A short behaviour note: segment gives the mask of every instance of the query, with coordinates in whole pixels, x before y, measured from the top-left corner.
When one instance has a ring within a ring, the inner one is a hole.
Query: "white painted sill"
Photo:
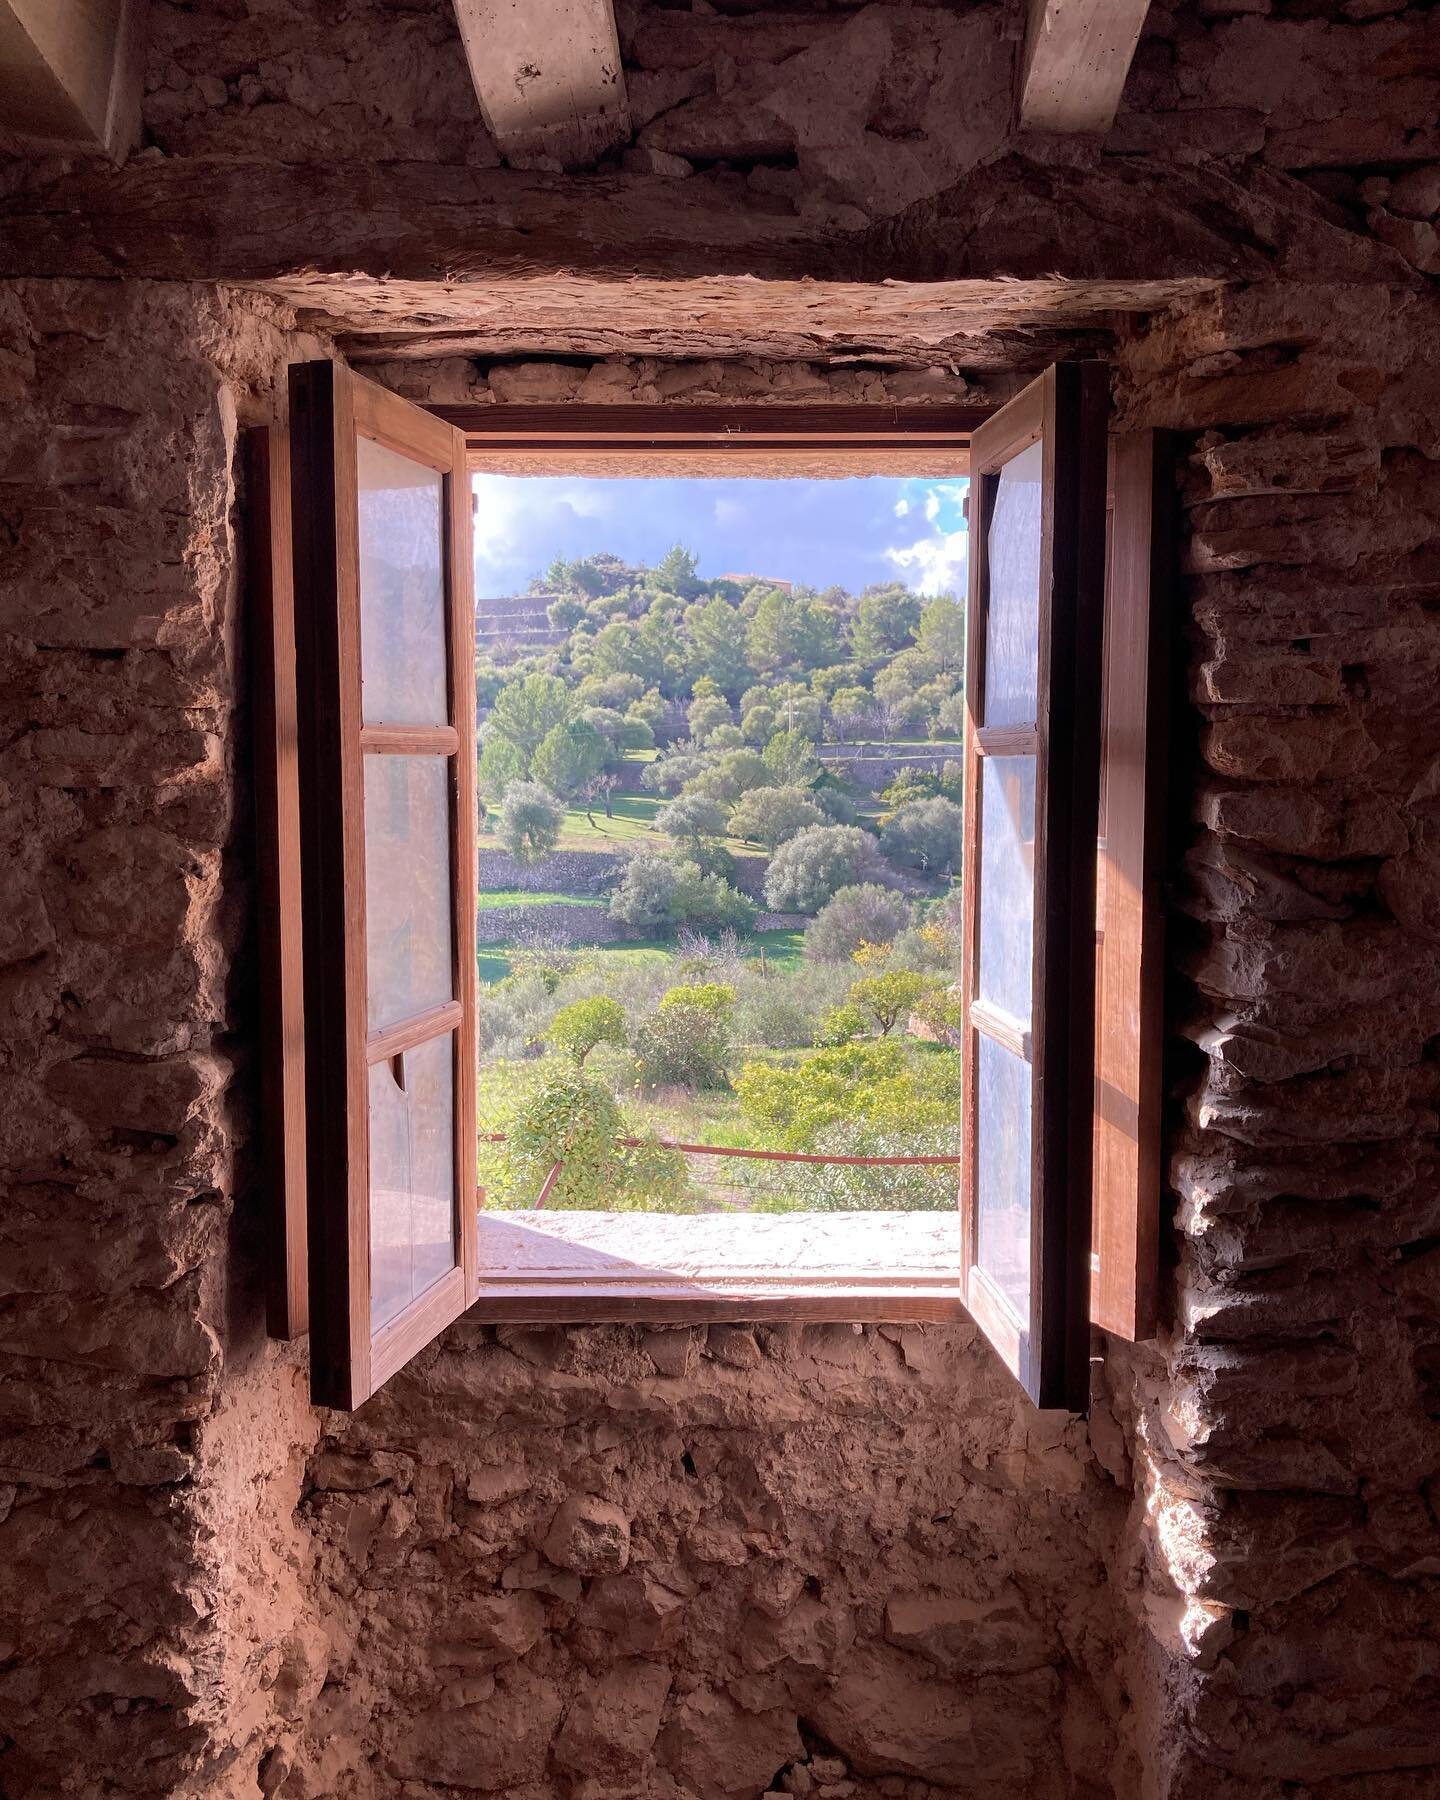
[[[514,1321],[704,1320],[729,1318],[894,1321],[967,1317],[960,1300],[960,1234],[958,1213],[893,1212],[667,1215],[641,1213],[484,1210],[479,1213],[479,1316]]]

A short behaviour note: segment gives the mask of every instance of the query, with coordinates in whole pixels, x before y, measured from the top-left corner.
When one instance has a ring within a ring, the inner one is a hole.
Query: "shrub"
[[[839,888],[805,931],[804,954],[813,960],[838,963],[848,961],[862,943],[890,943],[909,923],[912,908],[903,896],[874,883]]]
[[[874,839],[856,826],[815,826],[801,831],[778,849],[767,871],[764,888],[767,905],[774,911],[815,912],[841,888],[865,882],[884,867]]]
[[[841,1046],[867,1034],[869,1027],[867,1016],[858,1006],[847,1003],[829,1009],[822,1015],[814,1039],[817,1048]]]
[[[721,1020],[727,1018],[736,1005],[737,996],[735,987],[727,983],[710,982],[676,986],[666,990],[659,1003],[659,1010],[681,1006],[690,1006],[698,1008]]]
[[[623,1044],[625,1040],[625,1014],[618,1002],[606,996],[593,996],[572,1002],[560,1010],[552,1021],[546,1037],[552,1045],[570,1056],[577,1067],[583,1067],[586,1057],[601,1043]]]
[[[529,862],[553,850],[564,823],[564,810],[552,794],[537,782],[515,781],[506,788],[496,821],[496,835],[503,846],[518,862]]]
[[[851,1123],[908,1136],[922,1147],[936,1133],[954,1130],[960,1093],[961,1058],[952,1051],[929,1052],[919,1064],[911,1066],[901,1043],[869,1041],[822,1049],[790,1066],[748,1061],[733,1081],[743,1119],[786,1148],[806,1151],[834,1127]]]
[[[561,1170],[546,1205],[555,1210],[681,1210],[689,1187],[684,1156],[663,1150],[653,1139],[634,1149],[622,1147],[616,1140],[635,1134],[613,1095],[572,1068],[550,1069],[503,1123],[508,1142],[486,1152],[483,1162],[486,1185],[500,1207],[532,1208],[550,1170],[560,1163]]]
[[[897,862],[913,865],[931,873],[951,872],[959,868],[963,851],[963,811],[952,801],[938,797],[912,802],[902,807],[883,827],[881,845],[885,855]]]
[[[909,1015],[934,988],[935,983],[925,976],[909,970],[898,969],[857,981],[850,989],[849,1001],[872,1019],[883,1037],[888,1037],[896,1024]]]
[[[477,1011],[477,1030],[479,1049],[483,1056],[510,1060],[524,1058],[543,1033],[545,1019],[552,1008],[551,991],[543,976],[537,973],[511,974],[503,980],[484,989]]]
[[[823,823],[825,815],[808,793],[799,786],[757,788],[741,796],[730,815],[729,828],[733,836],[756,842],[772,850],[805,828]]]
[[[673,927],[677,916],[674,910],[678,881],[677,864],[655,852],[641,852],[632,856],[620,884],[610,895],[608,910],[610,919],[648,935],[666,932]]]
[[[753,922],[757,908],[718,874],[706,873],[692,860],[675,860],[650,852],[641,852],[632,857],[623,880],[610,896],[609,915],[618,922],[650,935],[667,935],[682,923],[718,928],[747,929]]]
[[[667,1006],[662,1000],[661,1007],[634,1027],[631,1039],[637,1078],[642,1086],[679,1086],[704,1089],[723,1089],[729,1085],[728,1070],[730,1043],[723,1017],[704,1006],[678,1002]]]

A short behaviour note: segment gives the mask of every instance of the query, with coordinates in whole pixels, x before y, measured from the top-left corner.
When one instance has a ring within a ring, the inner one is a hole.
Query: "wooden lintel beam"
[[[102,151],[121,162],[139,138],[143,51],[143,0],[0,0],[0,133],[8,140],[34,140]]]
[[[1148,0],[1029,0],[1026,38],[1020,66],[1018,121],[1027,129],[1063,133],[1105,134],[1112,124],[1148,8]]]
[[[630,121],[612,0],[455,0],[456,16],[483,116],[502,153],[514,167],[584,167],[630,137]]]

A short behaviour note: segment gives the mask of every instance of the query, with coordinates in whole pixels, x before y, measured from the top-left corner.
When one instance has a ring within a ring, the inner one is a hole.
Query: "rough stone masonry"
[[[3,635],[0,1218],[0,1785],[6,1795],[733,1800],[766,1794],[889,1800],[1402,1800],[1440,1792],[1440,1192],[1440,667],[1437,37],[1432,13],[1391,0],[1195,0],[1153,8],[1115,129],[1102,148],[1016,138],[1006,110],[1019,11],[1001,6],[621,7],[637,140],[594,175],[511,179],[474,112],[448,6],[434,0],[156,0],[144,148],[123,172],[16,158],[0,183],[0,631]],[[309,1409],[303,1351],[264,1339],[256,1139],[255,974],[237,431],[271,412],[289,361],[338,349],[406,393],[485,400],[819,400],[1001,395],[1054,354],[1110,357],[1119,421],[1173,429],[1184,446],[1170,877],[1166,1328],[1152,1346],[1100,1345],[1089,1424],[1029,1409],[970,1327],[505,1330],[462,1320],[353,1418]]]

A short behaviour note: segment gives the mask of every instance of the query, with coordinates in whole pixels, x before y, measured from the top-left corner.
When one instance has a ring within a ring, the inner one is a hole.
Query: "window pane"
[[[1031,1065],[979,1032],[976,1183],[977,1197],[976,1261],[1013,1306],[1022,1324],[1028,1324],[1030,1298]]]
[[[384,1325],[456,1265],[454,1186],[455,1150],[453,1108],[455,1034],[448,1033],[369,1068],[371,1304],[371,1330]]]
[[[1043,443],[1038,440],[1007,463],[999,473],[987,539],[988,608],[983,722],[990,726],[1034,722],[1037,716],[1038,636],[1043,481]]]
[[[1028,1026],[1032,1009],[1033,907],[1036,768],[1033,756],[984,757],[981,764],[980,922],[979,996]]]
[[[357,440],[360,566],[362,711],[364,723],[445,724],[448,719],[443,543],[443,475],[366,438]]]
[[[369,1029],[373,1032],[453,999],[451,948],[451,885],[447,758],[436,756],[365,756],[365,836]]]

